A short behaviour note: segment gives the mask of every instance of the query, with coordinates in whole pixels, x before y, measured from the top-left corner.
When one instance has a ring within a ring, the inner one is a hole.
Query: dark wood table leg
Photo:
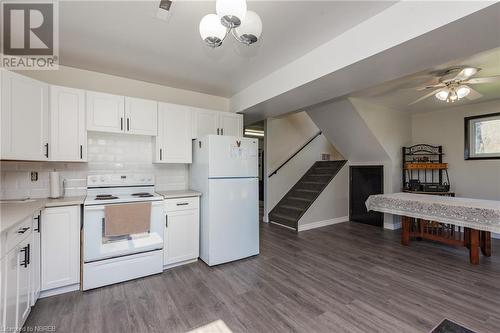
[[[402,216],[402,237],[401,241],[402,245],[408,246],[410,242],[410,228],[411,218],[404,216]]]
[[[491,233],[486,231],[480,231],[480,245],[481,251],[484,256],[490,257],[491,255]]]
[[[469,249],[470,249],[470,228],[468,228],[464,227],[463,233],[464,237],[464,246]]]
[[[469,229],[470,241],[469,255],[470,259],[470,263],[474,265],[478,265],[479,263],[479,231],[474,229]]]

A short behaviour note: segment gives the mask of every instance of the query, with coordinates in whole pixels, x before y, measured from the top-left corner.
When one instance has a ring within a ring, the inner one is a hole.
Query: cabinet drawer
[[[194,209],[198,209],[199,207],[199,198],[197,197],[190,197],[188,198],[169,199],[165,200],[165,208],[167,212],[183,210]]]
[[[31,234],[32,230],[32,218],[31,216],[11,228],[5,233],[4,238],[5,236],[5,241],[2,245],[0,249],[0,257],[6,254],[29,235]]]

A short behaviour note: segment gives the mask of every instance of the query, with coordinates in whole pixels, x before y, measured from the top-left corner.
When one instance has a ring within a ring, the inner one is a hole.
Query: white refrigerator
[[[229,136],[209,135],[199,139],[193,140],[193,162],[190,168],[191,187],[195,190],[202,192],[200,212],[200,258],[210,266],[216,265],[256,255],[259,253],[258,160],[258,140],[254,139]]]

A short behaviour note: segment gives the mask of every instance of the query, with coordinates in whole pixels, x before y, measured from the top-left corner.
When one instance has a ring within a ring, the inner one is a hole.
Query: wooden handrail
[[[322,131],[319,131],[310,139],[299,149],[284,162],[277,168],[271,173],[269,174],[268,178],[272,177],[274,175],[285,165],[301,151],[307,146],[316,138],[322,134]]]

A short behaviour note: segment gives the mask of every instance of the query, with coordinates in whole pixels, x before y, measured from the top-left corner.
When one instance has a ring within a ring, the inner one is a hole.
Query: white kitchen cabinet
[[[41,247],[41,230],[40,226],[41,220],[41,212],[37,211],[33,217],[32,238],[30,255],[31,275],[31,307],[35,304],[39,297],[41,289],[41,259],[40,255]]]
[[[90,131],[97,131],[115,133],[122,133],[124,130],[125,121],[124,116],[124,108],[125,98],[121,96],[97,92],[86,91],[86,98],[87,128]]]
[[[0,70],[1,81],[1,159],[12,160],[47,160],[49,155],[48,128],[48,86],[47,84],[13,72]]]
[[[191,117],[192,113],[190,108],[186,106],[164,103],[159,103],[158,116],[158,135],[155,139],[155,163],[192,163],[192,135],[191,126],[192,122]]]
[[[225,112],[201,109],[195,109],[193,120],[193,134],[192,138],[200,138],[206,135],[218,135],[239,136],[243,136],[243,115]]]
[[[195,109],[194,114],[194,125],[193,123],[194,132],[193,138],[200,138],[206,135],[214,135],[220,133],[219,124],[219,113],[218,111],[199,109]]]
[[[41,222],[41,290],[43,292],[57,288],[66,287],[80,283],[80,206],[66,206],[64,207],[53,207],[44,209],[42,213]]]
[[[164,246],[164,267],[166,268],[175,266],[198,259],[199,253],[199,197],[190,198],[170,199],[165,200],[166,215],[165,219]]]
[[[221,135],[234,136],[243,136],[243,115],[239,114],[232,113],[226,112],[220,112],[219,115],[219,126]]]
[[[53,161],[61,161],[78,162],[87,160],[87,134],[85,110],[85,92],[82,90],[57,86],[50,86],[50,110],[49,114],[50,122],[50,151],[49,158]]]
[[[29,234],[18,244],[13,246],[2,262],[2,273],[5,269],[1,286],[2,288],[2,300],[3,304],[2,313],[4,327],[13,331],[22,327],[30,312],[31,307],[30,298],[30,268],[29,254],[31,246],[31,235]]]
[[[125,97],[125,122],[124,129],[126,133],[133,134],[156,136],[157,134],[158,108],[158,102],[149,100],[129,97]]]

